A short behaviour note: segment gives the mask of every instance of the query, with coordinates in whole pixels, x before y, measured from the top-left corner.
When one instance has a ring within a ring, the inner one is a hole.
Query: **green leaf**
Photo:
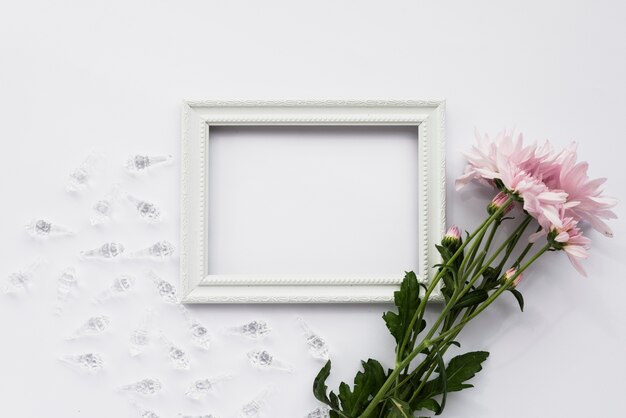
[[[384,370],[378,361],[370,359],[366,362],[362,362],[363,371],[359,371],[356,375],[354,381],[353,389],[351,390],[348,384],[341,382],[339,389],[339,398],[343,412],[349,416],[357,416],[361,414],[369,404],[370,397],[373,397],[383,385],[387,377]],[[378,409],[382,408],[382,404]]]
[[[327,388],[326,381],[330,374],[331,368],[331,362],[332,361],[328,360],[324,367],[320,371],[314,380],[313,387],[313,393],[316,399],[325,404],[335,409],[338,409],[338,404],[336,395],[332,392],[330,393],[331,399],[327,396]]]
[[[465,382],[474,377],[482,368],[482,364],[490,354],[484,351],[478,351],[476,352],[469,352],[452,358],[445,369],[445,384],[443,381],[441,371],[438,377],[425,383],[417,399],[418,404],[435,396],[443,394],[445,392],[454,392],[473,387],[474,386]],[[417,408],[416,404],[412,407]]]
[[[446,371],[445,364],[441,355],[439,346],[438,345],[434,347],[436,358],[438,364],[438,368],[439,376],[441,382],[442,388],[441,390],[442,394],[442,398],[440,406],[440,410],[435,414],[438,415],[444,410],[447,397],[448,389],[448,384],[447,375]]]
[[[398,313],[389,311],[384,314],[383,318],[390,332],[396,341],[397,345],[400,345],[404,339],[406,334],[414,331],[417,332],[425,327],[425,324],[415,323],[412,330],[408,329],[411,321],[420,303],[420,285],[414,272],[407,272],[402,282],[400,289],[394,293],[394,302],[398,309]]]
[[[391,398],[388,400],[391,405],[391,409],[386,417],[387,418],[414,418],[410,407],[408,403],[404,401],[395,398]]]
[[[441,407],[437,401],[431,398],[427,399],[425,399],[420,401],[413,405],[411,406],[413,407],[415,411],[426,409],[427,409],[436,413],[436,414],[440,413],[441,409]]]
[[[455,357],[451,359],[446,369],[447,381],[447,388],[448,392],[459,391],[465,388],[474,387],[469,384],[465,384],[466,381],[474,377],[476,373],[482,370],[482,363],[486,360],[489,355],[489,353],[485,351],[478,351],[474,352],[469,352]]]
[[[524,299],[522,293],[515,289],[509,289],[509,290],[514,296],[519,304],[521,310],[523,313],[524,307]]]
[[[469,292],[459,299],[459,300],[454,306],[455,309],[460,309],[468,307],[476,306],[484,301],[488,298],[488,292],[483,289],[476,289],[476,290]]]

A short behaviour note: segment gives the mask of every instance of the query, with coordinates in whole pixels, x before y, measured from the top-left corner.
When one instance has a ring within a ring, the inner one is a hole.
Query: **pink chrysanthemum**
[[[548,239],[552,241],[555,249],[565,251],[572,265],[584,276],[587,276],[579,260],[588,258],[588,251],[591,240],[583,235],[581,230],[579,229],[577,220],[571,217],[567,217],[562,220],[562,227],[552,229],[548,234]],[[535,241],[542,236],[547,234],[543,230],[530,236],[531,243]]]
[[[587,174],[588,164],[584,162],[577,162],[576,144],[572,144],[567,151],[561,155],[558,162],[559,166],[558,174],[544,181],[549,187],[562,190],[568,194],[567,202],[564,206],[566,215],[577,220],[583,220],[589,223],[593,228],[607,236],[612,237],[612,231],[602,219],[613,219],[617,216],[610,209],[618,203],[616,199],[604,196],[600,187],[606,180],[605,178],[589,179]]]

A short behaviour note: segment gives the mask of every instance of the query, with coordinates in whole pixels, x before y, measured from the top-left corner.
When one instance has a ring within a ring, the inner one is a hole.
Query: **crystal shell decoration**
[[[71,296],[75,296],[78,292],[78,283],[76,271],[74,267],[67,267],[61,274],[58,279],[57,290],[57,298],[54,314],[60,315],[63,311],[68,300]]]
[[[130,157],[128,159],[125,163],[125,167],[127,171],[134,174],[144,172],[149,168],[153,167],[157,165],[165,165],[173,160],[173,156],[171,155],[153,156],[137,154]]]
[[[102,315],[96,316],[90,318],[69,337],[68,340],[72,340],[87,336],[96,336],[101,334],[105,332],[109,329],[110,323],[110,318],[107,316]]]
[[[148,310],[144,315],[138,327],[132,331],[129,340],[129,348],[130,354],[134,357],[143,353],[150,346],[151,340],[150,326],[154,313],[152,310]]]
[[[175,286],[159,277],[154,271],[149,271],[147,274],[152,281],[155,285],[159,294],[159,295],[164,302],[173,304],[177,304],[178,302],[177,292]]]
[[[25,269],[14,272],[7,277],[5,286],[3,286],[0,293],[9,294],[18,293],[28,289],[32,284],[35,272],[43,263],[43,259],[38,259]]]
[[[320,406],[306,415],[304,418],[330,418],[329,412],[329,408],[324,406]]]
[[[313,332],[302,318],[298,317],[297,319],[303,331],[309,351],[313,357],[326,361],[329,359],[329,348],[325,340],[318,335]]]
[[[120,275],[115,278],[110,286],[99,294],[93,299],[93,303],[102,303],[110,299],[124,297],[131,293],[135,285],[136,280],[133,276],[125,275]]]
[[[75,169],[70,173],[66,185],[66,190],[69,192],[77,192],[87,188],[94,174],[97,162],[100,158],[94,154],[91,154]]]
[[[95,353],[86,353],[87,354],[61,356],[60,360],[66,364],[74,368],[79,370],[84,371],[91,373],[95,373],[100,371],[103,369],[104,365],[103,361],[100,355]]]
[[[114,242],[107,242],[96,248],[90,250],[82,251],[80,254],[82,258],[92,258],[97,259],[108,260],[119,259],[123,254],[125,250],[124,246],[120,243]]]
[[[292,367],[289,365],[277,359],[266,350],[252,350],[247,353],[248,361],[254,366],[260,369],[267,370],[272,369],[282,371],[292,371]]]
[[[259,339],[265,336],[271,332],[271,329],[265,321],[261,320],[255,320],[248,323],[242,325],[229,328],[230,333],[247,337],[253,339]]]
[[[215,416],[210,414],[204,415],[188,415],[180,413],[178,415],[179,418],[216,418]]]
[[[127,385],[122,386],[120,389],[126,392],[143,396],[153,396],[157,394],[162,388],[162,383],[157,379],[151,378],[147,378]]]
[[[138,258],[144,258],[163,259],[170,258],[173,254],[175,249],[173,244],[168,241],[164,240],[155,243],[148,247],[133,253],[131,257]]]
[[[161,340],[165,346],[167,351],[168,356],[174,368],[181,370],[190,370],[190,361],[189,357],[186,352],[177,346],[167,339],[165,335],[161,331]]]
[[[68,227],[52,223],[46,220],[42,219],[32,219],[29,223],[25,225],[26,230],[32,237],[37,238],[48,238],[54,236],[69,236],[74,235],[74,232]]]
[[[92,207],[93,212],[90,221],[91,225],[99,225],[110,221],[113,210],[113,204],[117,199],[119,195],[119,186],[116,186],[101,199],[96,202]]]
[[[152,203],[145,201],[130,194],[127,194],[126,197],[129,202],[134,206],[141,218],[149,222],[154,223],[160,222],[161,218],[161,211],[157,206]]]
[[[266,389],[257,396],[254,399],[242,406],[239,416],[241,418],[257,418],[263,416],[262,412],[266,404],[266,400],[270,393],[270,389]]]
[[[202,349],[207,350],[210,348],[212,337],[207,328],[203,325],[195,318],[191,314],[187,308],[183,305],[179,305],[180,309],[184,316],[192,339],[195,344]]]
[[[224,380],[228,380],[232,378],[232,375],[228,374],[222,374],[209,378],[199,379],[193,382],[193,383],[186,392],[185,395],[191,399],[198,400],[205,398],[207,395],[215,392],[215,386]]]

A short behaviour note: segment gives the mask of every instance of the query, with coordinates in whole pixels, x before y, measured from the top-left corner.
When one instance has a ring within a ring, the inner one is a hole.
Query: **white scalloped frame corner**
[[[432,266],[440,261],[434,245],[440,241],[445,227],[445,101],[439,100],[392,101],[184,101],[182,114],[181,241],[180,289],[183,303],[389,303],[402,278],[393,276],[318,276],[304,275],[282,276],[249,276],[207,275],[207,189],[209,133],[211,126],[280,125],[321,126],[417,126],[418,132],[420,201],[419,216],[419,246],[421,253],[418,275],[420,280],[427,281],[432,272]],[[442,296],[437,290],[431,299],[440,300]]]

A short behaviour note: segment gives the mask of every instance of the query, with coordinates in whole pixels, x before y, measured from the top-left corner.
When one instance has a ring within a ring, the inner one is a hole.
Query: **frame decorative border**
[[[338,101],[334,100],[314,101],[288,101],[184,101],[182,113],[181,194],[181,244],[180,287],[183,303],[329,303],[352,302],[390,302],[402,278],[397,276],[337,276],[291,275],[269,276],[207,275],[206,249],[207,245],[208,151],[210,126],[271,125],[333,126],[417,126],[418,133],[420,201],[419,218],[419,243],[421,254],[418,278],[426,282],[439,258],[434,246],[445,232],[445,102],[438,100],[416,101]],[[432,293],[432,300],[441,300],[442,296],[438,290]]]

